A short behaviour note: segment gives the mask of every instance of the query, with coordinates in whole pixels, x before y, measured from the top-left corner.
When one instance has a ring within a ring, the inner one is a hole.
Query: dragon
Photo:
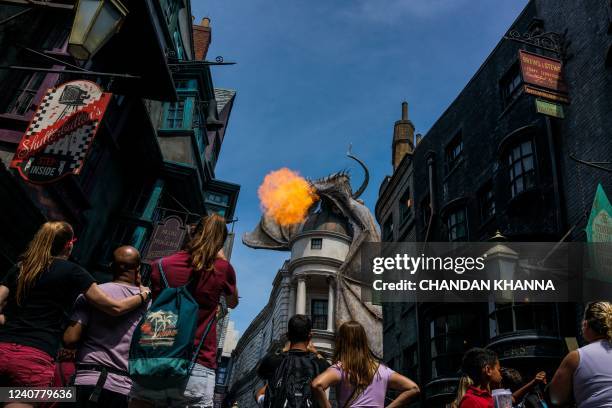
[[[366,189],[369,181],[369,172],[364,162],[352,154],[350,147],[347,156],[358,163],[363,169],[365,174],[364,181],[357,190],[353,192],[349,173],[344,170],[322,178],[308,181],[320,199],[309,208],[309,216],[321,206],[325,206],[340,214],[348,220],[352,233],[351,242],[347,256],[340,268],[337,276],[336,293],[336,327],[344,321],[355,320],[363,325],[370,340],[372,352],[382,358],[382,308],[362,299],[361,293],[363,284],[358,280],[361,265],[360,252],[365,242],[380,242],[380,235],[373,216],[360,197]],[[264,214],[258,224],[252,232],[243,234],[242,242],[250,248],[289,251],[291,239],[300,232],[304,224],[282,225]]]

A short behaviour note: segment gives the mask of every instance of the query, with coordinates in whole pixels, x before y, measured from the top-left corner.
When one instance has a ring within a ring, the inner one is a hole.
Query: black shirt
[[[16,303],[17,280],[19,272],[19,267],[13,267],[8,273],[1,284],[9,288],[9,294],[8,301],[2,312],[6,318],[6,323],[0,326],[0,342],[14,343],[36,348],[45,352],[54,358],[59,348],[63,329],[70,311],[78,295],[86,291],[96,280],[84,269],[72,262],[61,259],[54,259],[48,269],[41,273],[31,288],[26,291],[21,306]]]
[[[276,351],[272,351],[264,356],[257,369],[257,374],[263,379],[267,381],[271,380],[284,358],[283,353]],[[316,358],[315,362],[317,365],[319,374],[331,366],[324,358]],[[309,351],[305,351],[293,349],[286,352],[298,356],[305,356],[309,354]]]

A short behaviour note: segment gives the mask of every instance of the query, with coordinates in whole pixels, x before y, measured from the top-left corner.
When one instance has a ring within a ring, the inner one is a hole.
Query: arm
[[[4,324],[6,320],[4,314],[2,314],[2,311],[7,301],[9,293],[9,288],[3,285],[0,285],[0,325]]]
[[[406,405],[413,400],[420,394],[420,390],[417,384],[408,378],[400,374],[393,372],[389,379],[389,387],[394,390],[401,392],[398,397],[394,399],[392,403],[387,406],[387,408],[391,408],[398,407]]]
[[[238,297],[238,290],[239,289],[235,288],[234,293],[230,295],[226,296],[226,303],[228,308],[233,309],[237,306],[239,302]]]
[[[315,399],[319,404],[321,406],[327,408],[331,408],[331,404],[326,395],[325,392],[329,387],[338,383],[341,381],[341,374],[337,369],[333,368],[329,368],[314,379],[311,384],[313,395]]]
[[[119,316],[137,308],[143,304],[143,300],[140,295],[134,295],[118,301],[110,297],[98,287],[99,286],[94,282],[84,294],[89,303],[99,310],[112,316]],[[150,297],[150,292],[148,288],[141,287],[141,292],[144,299],[144,304]]]
[[[530,390],[535,386],[540,383],[546,384],[546,372],[542,371],[536,374],[535,378],[521,388],[516,391],[512,394],[513,402],[514,403],[521,401]]]
[[[576,350],[570,353],[564,358],[551,381],[548,389],[551,401],[556,406],[560,406],[570,401],[573,395],[573,375],[579,364],[580,358],[578,351]]]
[[[72,349],[76,348],[81,339],[83,331],[84,326],[80,323],[75,321],[71,321],[69,326],[65,331],[63,337],[63,341],[66,347]]]

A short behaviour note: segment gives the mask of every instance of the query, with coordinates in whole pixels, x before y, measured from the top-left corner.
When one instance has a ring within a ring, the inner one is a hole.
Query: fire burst
[[[259,188],[258,193],[262,209],[267,216],[273,218],[279,225],[289,225],[303,222],[307,214],[308,209],[319,199],[311,184],[297,173],[287,168],[282,168],[268,174]]]

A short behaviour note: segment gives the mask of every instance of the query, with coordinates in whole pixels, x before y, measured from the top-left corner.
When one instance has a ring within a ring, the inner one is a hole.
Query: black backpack
[[[298,354],[290,351],[282,353],[283,359],[281,363],[276,370],[273,376],[269,381],[265,393],[264,408],[306,408],[318,406],[313,401],[310,383],[320,373],[319,366],[316,361],[317,357],[314,353]]]

